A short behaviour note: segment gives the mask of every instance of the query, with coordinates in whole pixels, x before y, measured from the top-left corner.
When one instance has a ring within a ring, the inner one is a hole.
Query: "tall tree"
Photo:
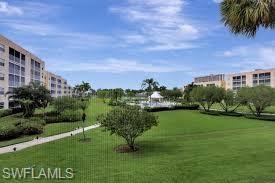
[[[223,0],[220,5],[220,9],[222,17],[222,21],[225,25],[225,26],[229,28],[232,33],[237,34],[241,34],[245,35],[249,37],[254,37],[260,27],[275,29],[275,0]]]
[[[73,90],[76,95],[82,97],[84,97],[86,93],[87,92],[88,92],[92,89],[90,83],[82,81],[82,83],[78,85],[75,86]]]
[[[183,96],[184,94],[184,98],[187,102],[191,103],[192,102],[190,94],[191,92],[197,85],[193,84],[195,83],[193,81],[192,83],[187,85],[184,89]]]

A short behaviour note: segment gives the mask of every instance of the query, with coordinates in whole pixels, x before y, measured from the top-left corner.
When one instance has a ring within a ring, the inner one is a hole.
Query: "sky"
[[[142,81],[147,78],[153,78],[169,88],[182,86],[193,81],[193,77],[211,74],[232,73],[257,69],[275,68],[275,32],[267,29],[260,29],[256,37],[252,39],[242,36],[236,36],[230,33],[220,20],[219,5],[220,0],[99,0],[45,0],[41,1],[29,0],[0,0],[0,33],[33,53],[46,62],[46,70],[62,75],[72,85],[85,81],[90,82],[93,88],[127,88],[140,89]]]

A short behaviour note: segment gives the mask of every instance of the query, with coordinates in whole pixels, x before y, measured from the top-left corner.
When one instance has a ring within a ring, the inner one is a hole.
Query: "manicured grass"
[[[125,142],[122,139],[115,136],[111,136],[100,129],[87,132],[87,136],[91,138],[91,142],[87,143],[78,142],[82,134],[50,143],[37,146],[19,152],[0,155],[0,170],[5,167],[29,167],[34,165],[38,168],[58,167],[63,168],[72,167],[75,172],[75,179],[66,182],[80,183],[101,182],[193,182],[197,183],[232,182],[248,183],[251,182],[275,182],[275,123],[248,119],[241,117],[213,116],[201,114],[197,111],[169,111],[156,113],[159,117],[160,122],[159,126],[154,128],[138,139],[137,143],[140,147],[140,151],[130,154],[122,154],[114,152],[113,148]],[[59,181],[49,180],[35,181],[30,179],[26,182],[61,182]],[[21,181],[9,180],[7,181],[12,183]],[[0,176],[0,183],[8,180],[1,180]]]
[[[83,127],[83,122],[71,122],[69,123],[61,123],[47,124],[44,128],[44,132],[38,136],[44,137],[58,134],[66,132],[71,131],[79,127]],[[103,102],[99,99],[91,99],[89,107],[87,110],[87,118],[86,122],[84,126],[88,126],[94,124],[96,120],[96,116],[104,112],[109,110],[110,108],[107,104],[101,103]],[[22,142],[28,141],[33,139],[38,135],[34,135],[32,136],[25,136],[15,139],[4,141],[0,141],[0,147],[6,146]],[[6,117],[0,118],[0,126],[7,125],[14,123],[20,119],[12,116],[8,116]],[[43,113],[43,111],[44,110],[40,109],[36,111],[36,114]],[[45,110],[49,112],[52,108],[50,107]]]

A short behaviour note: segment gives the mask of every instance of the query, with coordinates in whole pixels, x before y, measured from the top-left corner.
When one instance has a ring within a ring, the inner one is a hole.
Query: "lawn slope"
[[[67,182],[79,183],[102,182],[193,182],[197,183],[232,182],[248,183],[249,182],[275,182],[275,124],[271,122],[258,121],[242,118],[222,116],[210,116],[201,114],[196,111],[172,111],[168,112],[155,113],[159,116],[160,123],[159,126],[154,128],[143,136],[139,138],[137,142],[141,149],[139,152],[131,154],[123,154],[115,153],[113,149],[118,145],[125,143],[119,138],[103,132],[101,128],[87,133],[92,140],[90,143],[83,143],[79,142],[81,135],[68,138],[38,146],[15,153],[6,154],[0,156],[0,170],[4,167],[29,167],[34,165],[37,167],[52,168],[57,167],[64,168],[71,167],[75,170],[76,176],[73,180]],[[47,180],[35,181],[33,180],[26,180],[23,182],[57,182],[59,181]],[[0,176],[0,182],[19,182],[14,180],[1,180]]]

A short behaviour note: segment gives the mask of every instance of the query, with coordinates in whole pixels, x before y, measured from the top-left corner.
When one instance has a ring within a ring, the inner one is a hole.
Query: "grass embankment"
[[[90,143],[85,143],[79,142],[81,135],[71,137],[57,141],[33,147],[19,152],[1,155],[0,158],[0,169],[4,167],[29,167],[35,164],[37,168],[59,167],[64,169],[70,167],[74,169],[75,173],[75,179],[66,182],[78,183],[103,182],[191,182],[202,183],[225,182],[239,182],[243,183],[254,182],[275,182],[275,123],[242,118],[223,116],[213,116],[201,114],[197,111],[168,111],[164,112],[156,113],[159,117],[160,122],[159,126],[154,128],[138,139],[137,144],[141,147],[139,152],[127,154],[123,154],[114,152],[114,148],[121,144],[125,144],[123,140],[115,136],[110,136],[99,129],[87,132],[88,137],[92,139]],[[59,182],[56,180],[29,180],[23,182]],[[9,183],[19,182],[15,180],[8,180]]]

